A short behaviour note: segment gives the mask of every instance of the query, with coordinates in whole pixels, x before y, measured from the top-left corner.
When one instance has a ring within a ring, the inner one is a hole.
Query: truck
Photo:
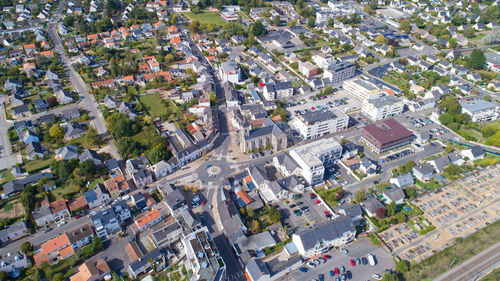
[[[376,265],[376,261],[374,256],[372,254],[368,254],[367,256],[369,264],[371,265],[369,266],[374,266]]]

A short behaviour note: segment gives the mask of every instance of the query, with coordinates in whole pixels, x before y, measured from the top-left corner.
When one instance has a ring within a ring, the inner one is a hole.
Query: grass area
[[[429,181],[430,182],[425,183],[418,180],[416,180],[416,184],[422,188],[426,189],[431,190],[435,189],[441,186],[441,184],[437,179],[433,178]]]
[[[325,189],[325,188],[317,190],[318,195],[330,206],[332,207],[336,205],[337,205],[340,200],[337,199],[337,193],[340,189],[338,186],[337,188],[331,189]]]
[[[271,254],[275,254],[281,252],[281,251],[287,243],[291,242],[291,238],[288,239],[283,241],[282,241],[274,246],[265,248],[263,250],[266,255],[266,256]]]
[[[500,268],[497,268],[489,274],[480,279],[479,281],[496,281],[500,280]]]
[[[490,166],[495,164],[500,161],[500,159],[497,157],[491,154],[489,154],[487,153],[483,159],[478,160],[474,161],[475,165],[478,166]]]
[[[376,234],[372,233],[369,236],[371,243],[376,246],[381,247],[382,247],[382,243],[380,241],[377,237]]]
[[[52,157],[47,157],[49,158],[30,161],[25,164],[24,168],[29,174],[34,173],[47,168],[50,167],[50,166],[54,160]]]
[[[55,189],[51,191],[50,192],[56,201],[57,200],[63,198],[68,194],[75,194],[79,193],[80,189],[81,188],[77,185],[69,183],[65,183],[65,185],[61,187]]]
[[[458,238],[455,244],[432,256],[424,260],[417,264],[412,265],[409,272],[405,273],[404,276],[406,281],[413,281],[430,280],[448,270],[449,270],[451,262],[454,261],[451,267],[455,267],[470,258],[494,244],[500,241],[500,221],[497,221],[463,239]]]
[[[221,17],[219,12],[211,12],[205,11],[196,14],[192,12],[187,12],[181,13],[186,16],[191,20],[194,21],[198,21],[201,23],[211,24],[220,26],[224,26],[226,23]]]
[[[410,203],[407,203],[403,205],[401,211],[403,213],[409,217],[420,215],[422,215],[422,211],[419,209],[414,205]],[[410,208],[410,210],[407,210],[407,208]]]
[[[476,130],[472,129],[464,129],[462,130],[471,136],[477,139],[477,141],[483,143],[485,140],[481,133]]]
[[[144,105],[148,112],[153,118],[160,117],[167,109],[161,101],[162,101],[159,95],[157,94],[151,94],[149,95],[144,95],[139,97],[140,102]]]
[[[10,181],[14,179],[14,177],[11,172],[10,170],[4,170],[4,171],[0,173],[0,184],[2,184]]]
[[[4,211],[7,212],[13,209],[13,203],[11,202],[12,203],[8,203],[6,206],[5,204]]]

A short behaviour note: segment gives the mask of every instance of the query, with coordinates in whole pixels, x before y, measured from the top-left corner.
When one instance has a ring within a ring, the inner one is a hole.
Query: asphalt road
[[[477,280],[486,275],[494,269],[500,267],[500,242],[483,251],[470,259],[443,274],[435,279],[435,281],[468,281]]]

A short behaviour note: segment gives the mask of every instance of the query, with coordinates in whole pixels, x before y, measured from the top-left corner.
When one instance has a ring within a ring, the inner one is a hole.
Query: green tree
[[[311,15],[308,19],[307,23],[307,27],[312,28],[315,26],[315,18],[312,16]]]
[[[484,136],[482,137],[488,138],[492,136],[498,131],[500,130],[500,125],[497,123],[491,123],[485,126],[485,127],[481,129],[481,134]]]
[[[407,20],[401,20],[401,22],[399,24],[399,29],[405,32],[406,33],[410,33],[411,27],[411,23],[410,19],[405,19]]]
[[[29,243],[31,242],[26,241],[24,242],[20,245],[20,250],[25,253],[27,254],[32,252],[33,248],[31,244]]]
[[[391,217],[395,215],[396,211],[396,206],[394,201],[393,201],[388,205],[386,207],[386,213],[388,217]]]
[[[275,207],[271,207],[269,210],[269,216],[272,223],[276,223],[280,221],[281,217],[281,215],[279,211]]]
[[[102,250],[103,249],[103,245],[102,241],[98,236],[94,236],[92,243],[92,249],[94,253],[95,254]]]
[[[254,209],[250,207],[247,207],[246,212],[249,218],[253,218],[255,215]]]
[[[460,174],[461,172],[461,168],[454,164],[451,164],[444,168],[443,173],[452,176],[456,176]]]
[[[471,27],[467,28],[465,31],[464,29],[463,35],[467,38],[471,38],[475,36],[475,31],[473,27]]]
[[[399,223],[404,223],[406,220],[406,215],[403,213],[401,212],[396,214],[396,219],[398,222]]]
[[[454,122],[454,117],[449,113],[444,113],[439,116],[439,120],[442,124],[446,126],[447,125],[453,122]]]
[[[56,273],[51,279],[51,280],[58,281],[63,281],[65,280],[64,275],[63,273]]]
[[[97,168],[93,160],[90,159],[86,159],[88,160],[83,161],[80,166],[80,170],[83,175],[84,176],[88,179],[93,177],[97,171]]]
[[[147,156],[151,164],[155,164],[161,161],[162,160],[169,158],[169,153],[166,149],[164,145],[160,144],[158,144],[147,152]]]
[[[483,51],[482,51],[478,49],[474,49],[471,54],[469,58],[467,60],[467,65],[472,68],[477,70],[481,70],[484,69],[484,65],[486,61],[485,55],[484,55]]]
[[[359,203],[367,199],[367,198],[364,188],[361,188],[356,194],[356,201]]]
[[[93,126],[89,126],[86,133],[85,137],[87,141],[90,145],[97,145],[99,142],[99,136],[97,131]]]
[[[495,134],[487,139],[486,144],[491,145],[498,147],[500,147],[500,131],[497,131]]]
[[[0,281],[4,281],[7,280],[7,275],[4,271],[0,271]]]
[[[417,195],[416,188],[412,186],[408,187],[407,186],[404,190],[405,196],[409,199],[411,200],[412,199],[416,197]]]
[[[396,270],[400,273],[405,273],[409,271],[409,267],[407,262],[405,260],[401,260],[396,263]]]
[[[51,137],[57,140],[62,140],[64,136],[64,132],[60,124],[55,124],[49,129],[49,133]]]
[[[380,44],[380,45],[385,43],[386,39],[383,35],[379,35],[375,38],[375,42],[378,44]]]
[[[263,35],[267,33],[267,31],[264,25],[260,21],[256,21],[252,26],[250,29],[250,33],[255,36],[259,36]]]
[[[398,281],[400,280],[398,276],[396,274],[392,273],[387,273],[383,275],[382,280],[383,281]]]
[[[209,93],[210,105],[213,107],[217,106],[218,102],[217,96],[216,96],[215,92],[210,91],[212,92]]]

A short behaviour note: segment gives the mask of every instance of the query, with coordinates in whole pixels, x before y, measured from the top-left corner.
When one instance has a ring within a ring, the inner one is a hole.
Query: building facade
[[[344,130],[348,127],[349,120],[349,116],[337,109],[331,110],[324,110],[309,112],[302,115],[296,117],[291,121],[291,125],[294,129],[298,131],[304,139],[310,139],[319,137],[336,132]]]

